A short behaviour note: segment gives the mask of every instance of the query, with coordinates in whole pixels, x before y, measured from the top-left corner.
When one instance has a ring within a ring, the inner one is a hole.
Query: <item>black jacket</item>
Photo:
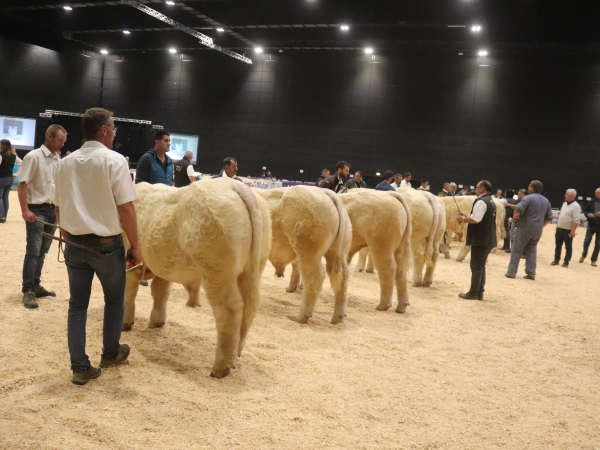
[[[596,216],[592,218],[587,217],[588,214],[593,214],[597,213],[600,209],[600,201],[596,198],[593,199],[593,200],[589,202],[584,211],[584,213],[589,224],[598,225],[600,225],[600,217]]]
[[[335,174],[323,179],[319,182],[318,187],[325,188],[329,189],[337,193],[342,189],[344,185],[344,181],[337,178],[337,174]]]
[[[497,246],[496,231],[496,207],[490,194],[486,194],[475,200],[471,212],[473,211],[475,205],[478,201],[482,201],[486,203],[487,209],[481,221],[476,224],[468,224],[467,232],[466,245],[477,246],[484,246],[493,248]]]
[[[187,186],[191,184],[191,182],[187,173],[187,169],[192,163],[185,157],[179,161],[174,162],[174,181],[175,187],[183,187]]]

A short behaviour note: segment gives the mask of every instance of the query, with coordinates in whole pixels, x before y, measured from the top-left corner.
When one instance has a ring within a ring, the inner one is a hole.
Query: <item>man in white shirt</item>
[[[37,298],[57,295],[53,292],[48,291],[40,284],[42,271],[46,255],[51,247],[52,238],[42,236],[43,232],[53,235],[55,231],[56,218],[54,204],[54,183],[55,175],[60,159],[60,152],[67,139],[67,132],[63,127],[57,124],[53,124],[47,129],[45,137],[45,144],[39,148],[31,151],[24,157],[18,187],[18,195],[22,216],[26,223],[26,252],[23,265],[22,280],[23,303],[26,308],[38,308]]]
[[[392,187],[393,187],[396,189],[401,187],[402,179],[402,175],[398,173],[397,172],[394,176],[394,182],[391,183]]]
[[[134,186],[130,178],[127,162],[123,156],[111,150],[116,130],[111,112],[101,108],[91,108],[86,111],[82,120],[83,133],[86,141],[80,149],[62,160],[56,174],[55,204],[62,235],[67,241],[87,248],[87,250],[66,244],[65,254],[70,292],[68,319],[68,344],[74,383],[80,386],[101,375],[101,369],[92,366],[85,350],[87,313],[94,275],[100,280],[104,294],[103,351],[99,367],[112,367],[126,362],[130,351],[128,346],[120,343],[121,329],[124,310],[124,295],[126,280],[126,262],[122,234],[124,230],[131,246],[129,253],[135,260],[140,261],[135,208],[133,202],[137,198]]]
[[[232,157],[226,157],[223,161],[223,168],[220,174],[219,174],[211,178],[228,177],[239,181],[243,181],[237,176],[238,168],[238,164],[236,159]]]
[[[428,188],[429,184],[428,180],[423,180],[422,179],[421,184],[417,189],[418,190],[424,191],[428,191]]]
[[[562,206],[559,214],[557,226],[555,234],[555,257],[550,265],[558,265],[560,261],[563,242],[565,244],[566,252],[562,267],[567,268],[572,256],[572,242],[576,234],[576,230],[579,225],[581,212],[581,206],[575,201],[577,193],[575,189],[568,189],[565,194],[565,201]]]
[[[412,174],[408,172],[404,174],[404,178],[400,184],[400,187],[403,188],[412,188],[411,182],[412,176]]]

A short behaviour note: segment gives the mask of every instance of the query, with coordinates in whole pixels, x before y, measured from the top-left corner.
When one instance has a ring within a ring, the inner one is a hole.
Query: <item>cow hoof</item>
[[[374,269],[366,269],[365,272],[368,273],[372,274],[374,273]]]
[[[357,268],[355,271],[355,272],[362,273],[363,271],[363,269],[361,269]]]
[[[404,314],[406,311],[408,305],[401,305],[399,304],[395,310],[395,312],[402,314]]]
[[[290,293],[294,293],[296,290],[296,288],[288,287],[286,288],[286,292]]]
[[[186,303],[186,307],[195,308],[200,307],[200,303],[196,301],[189,301]]]
[[[297,322],[301,324],[307,324],[310,317],[305,315],[299,315],[294,318],[294,320]]]
[[[423,285],[422,282],[413,282],[412,285],[412,287],[421,287]]]
[[[344,317],[346,317],[346,315],[341,315],[339,316],[334,316],[331,321],[331,324],[338,324],[343,322]]]
[[[122,326],[122,331],[131,331],[133,325],[133,321],[132,323],[123,323]]]
[[[450,254],[445,254],[445,259],[450,259],[451,258]]]
[[[285,277],[284,276],[284,273],[282,272],[280,273],[276,272],[276,277],[281,278]]]
[[[213,369],[210,374],[211,377],[218,378],[218,379],[223,378],[228,375],[229,375],[230,371],[230,367],[226,367],[222,369]]]
[[[387,311],[391,306],[391,304],[382,304],[380,303],[376,308],[376,310],[381,311]]]
[[[457,258],[456,260],[457,262],[461,262],[464,260],[460,258]]]
[[[430,287],[432,283],[433,282],[429,281],[427,282],[423,282],[422,286],[425,287]]]
[[[151,323],[149,324],[149,328],[162,328],[165,324],[165,322],[154,322],[156,323]]]

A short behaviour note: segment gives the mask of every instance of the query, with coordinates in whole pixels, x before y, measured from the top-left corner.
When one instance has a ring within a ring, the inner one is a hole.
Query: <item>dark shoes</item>
[[[507,253],[511,253],[511,250],[509,249],[503,250]]]
[[[597,267],[597,262],[596,261],[592,261],[591,264],[593,267]]]
[[[570,267],[569,266],[569,264],[565,262],[566,263],[563,263],[561,267],[566,268]]]
[[[513,279],[517,277],[515,275],[511,275],[507,273],[506,272],[505,277]]]
[[[533,276],[528,274],[524,276],[524,279],[531,280],[535,280],[535,276]]]
[[[553,266],[559,265],[559,262],[557,261],[552,261],[551,264]]]
[[[25,292],[23,296],[23,303],[26,308],[33,309],[38,308],[38,304],[36,300],[36,296],[34,291],[32,290],[28,290],[30,291]]]
[[[126,362],[130,352],[130,347],[126,344],[121,344],[118,352],[116,356],[110,359],[108,359],[102,356],[99,364],[101,368],[106,368],[115,366],[123,364]]]
[[[90,366],[88,369],[84,370],[73,371],[73,375],[72,382],[77,385],[85,385],[89,380],[97,378],[101,375],[101,369]]]
[[[146,286],[147,288],[148,284],[148,281],[147,280],[143,280],[139,282],[139,285],[144,286]]]
[[[585,257],[583,256],[579,259],[579,263],[583,263],[585,259]]]
[[[38,285],[35,290],[35,297],[37,298],[48,297],[48,296],[52,297],[56,297],[56,293],[55,292],[46,290],[43,286],[39,285]]]
[[[459,293],[458,296],[463,299],[468,300],[483,300],[483,293],[476,295],[474,295],[470,293]]]

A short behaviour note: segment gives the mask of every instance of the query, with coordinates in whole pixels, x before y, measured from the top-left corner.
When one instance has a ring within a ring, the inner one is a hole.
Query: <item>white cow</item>
[[[135,299],[140,279],[152,279],[151,291],[154,302],[149,324],[150,328],[163,326],[166,320],[166,304],[173,282],[184,284],[189,294],[188,306],[198,306],[199,286],[203,286],[214,313],[218,335],[216,359],[210,375],[219,378],[226,376],[235,365],[235,358],[242,353],[248,331],[260,304],[260,281],[270,248],[271,224],[267,204],[242,183],[228,178],[202,180],[180,189],[162,185],[136,184],[137,198],[135,202],[140,247],[144,264],[142,268],[127,273],[123,330],[131,329],[135,316]]]
[[[303,282],[302,304],[296,320],[301,323],[306,323],[312,316],[317,298],[325,278],[325,271],[321,262],[323,256],[326,261],[326,271],[329,276],[335,295],[334,313],[331,322],[335,324],[341,322],[346,315],[348,280],[349,275],[347,257],[352,237],[352,227],[346,211],[339,197],[330,190],[304,186],[257,191],[266,200],[271,213],[273,238],[269,259],[275,267],[277,276],[283,276],[286,265],[293,263],[293,270],[287,292],[295,292],[302,276]]]
[[[392,305],[392,299],[394,284],[396,285],[398,301],[396,312],[404,313],[409,303],[407,284],[407,273],[410,261],[411,218],[407,204],[401,195],[395,192],[385,192],[361,189],[356,189],[340,196],[352,223],[352,242],[348,256],[349,263],[357,251],[368,247],[372,259],[379,275],[380,283],[380,302],[376,310],[388,310]]]

